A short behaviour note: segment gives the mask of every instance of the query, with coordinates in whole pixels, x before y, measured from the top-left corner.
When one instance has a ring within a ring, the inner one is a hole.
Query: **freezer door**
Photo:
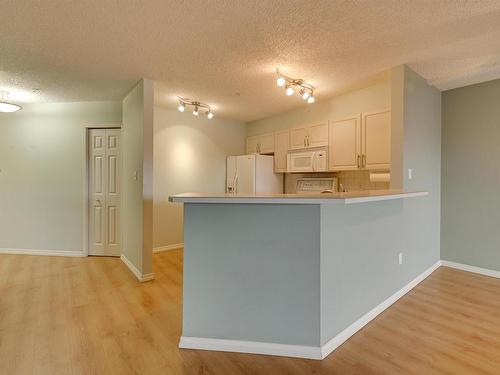
[[[250,155],[242,155],[237,157],[237,163],[236,186],[236,193],[245,194],[250,194],[255,193],[255,155],[254,154]]]
[[[226,174],[226,192],[229,193],[234,192],[236,187],[236,183],[237,163],[237,157],[235,156],[229,156],[228,155],[226,165],[227,163]]]
[[[278,174],[274,172],[274,156],[256,155],[256,188],[255,193],[259,194],[262,193],[283,193],[283,174]]]

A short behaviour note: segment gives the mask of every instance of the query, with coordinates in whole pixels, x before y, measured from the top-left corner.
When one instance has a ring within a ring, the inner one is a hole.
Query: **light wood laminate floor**
[[[15,255],[0,255],[0,374],[107,374],[267,374],[500,374],[500,280],[442,267],[323,361],[205,351],[179,350],[177,346],[181,330],[182,251],[173,251],[154,254],[155,281],[143,284],[137,282],[118,258],[71,258]]]

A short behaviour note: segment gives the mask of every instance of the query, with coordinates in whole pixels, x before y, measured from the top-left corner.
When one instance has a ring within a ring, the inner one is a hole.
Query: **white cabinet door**
[[[308,126],[307,147],[322,147],[328,145],[328,124],[324,123],[325,124],[319,124]]]
[[[120,129],[90,129],[89,134],[89,208],[89,255],[120,256],[120,193],[121,189],[120,172]]]
[[[332,121],[329,126],[329,169],[333,171],[348,170],[355,170],[360,167],[361,149],[361,115],[357,115],[348,118],[336,121]]]
[[[250,136],[252,137],[247,137],[246,144],[246,153],[248,154],[257,153],[259,152],[258,148],[259,144],[259,136]]]
[[[275,143],[274,166],[275,172],[279,173],[283,173],[287,171],[287,156],[289,148],[289,141],[290,133],[288,129],[283,131],[279,131],[275,133]]]
[[[274,147],[274,133],[265,133],[267,134],[263,134],[259,135],[259,153],[263,154],[267,154],[275,152]]]
[[[299,127],[290,129],[290,149],[294,150],[297,149],[302,149],[307,147],[306,140],[307,133],[308,129],[304,126],[305,127]]]
[[[378,112],[363,114],[362,135],[362,163],[364,168],[369,169],[385,169],[390,168],[391,158],[391,111],[381,111],[383,112]]]

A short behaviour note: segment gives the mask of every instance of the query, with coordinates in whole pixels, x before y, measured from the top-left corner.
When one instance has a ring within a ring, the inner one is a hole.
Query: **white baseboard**
[[[75,251],[53,250],[31,249],[2,248],[0,248],[0,254],[7,254],[28,255],[32,255],[55,256],[79,257],[84,257],[86,256],[83,251]]]
[[[450,261],[442,260],[441,262],[442,266],[448,267],[465,271],[479,274],[496,278],[500,278],[500,271],[492,270],[474,266],[459,263]]]
[[[136,277],[140,282],[144,282],[149,281],[154,279],[154,275],[153,273],[143,274],[139,271],[131,261],[123,254],[119,257],[123,262],[130,270]]]
[[[180,249],[184,247],[184,243],[180,243],[178,244],[174,244],[165,246],[157,247],[153,248],[153,253],[157,253],[160,252],[173,250]]]
[[[431,274],[442,265],[440,260],[433,265],[410,282],[397,292],[392,295],[387,299],[371,310],[355,322],[334,337],[321,347],[321,359],[325,358],[353,335],[374,319],[381,313],[397,301]]]
[[[425,279],[441,265],[441,261],[438,261],[394,294],[374,308],[330,340],[324,345],[320,347],[310,346],[288,345],[271,343],[232,340],[192,337],[186,337],[182,336],[179,343],[179,348],[233,352],[259,354],[294,357],[320,360],[326,357],[358,331]]]
[[[320,347],[292,345],[260,342],[231,340],[207,338],[189,337],[182,336],[179,343],[179,348],[188,349],[208,350],[230,352],[246,353],[281,356],[312,359],[321,359],[321,352]]]

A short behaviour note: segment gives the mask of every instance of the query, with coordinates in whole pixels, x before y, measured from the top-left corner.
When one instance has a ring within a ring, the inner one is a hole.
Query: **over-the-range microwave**
[[[289,151],[287,161],[287,171],[291,173],[316,172],[322,172],[327,171],[327,153],[326,149],[320,148],[316,149],[304,151],[290,152]]]

